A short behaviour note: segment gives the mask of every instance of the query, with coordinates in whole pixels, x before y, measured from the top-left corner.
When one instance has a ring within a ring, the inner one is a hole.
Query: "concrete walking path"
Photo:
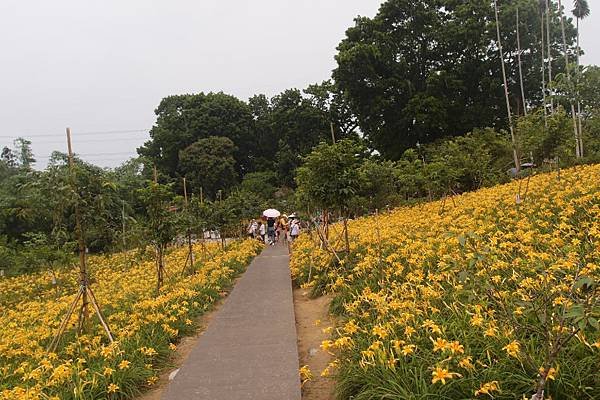
[[[221,400],[301,400],[296,330],[287,246],[277,245],[267,247],[250,265],[220,309],[175,377],[163,394],[162,400],[179,400],[196,399]]]

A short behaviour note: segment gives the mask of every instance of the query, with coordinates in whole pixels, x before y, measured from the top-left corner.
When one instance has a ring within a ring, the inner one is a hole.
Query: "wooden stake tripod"
[[[58,330],[52,341],[47,348],[47,352],[55,352],[58,347],[61,338],[65,331],[69,321],[80,299],[82,299],[78,325],[78,333],[83,330],[85,320],[87,312],[87,305],[90,301],[109,339],[111,343],[115,341],[110,330],[105,320],[104,319],[94,293],[87,282],[81,282],[78,293],[68,309],[67,313],[61,322]]]
[[[79,257],[80,261],[79,268],[79,280],[80,286],[77,294],[70,306],[67,313],[61,322],[57,333],[46,350],[50,352],[55,352],[58,346],[70,319],[80,299],[82,300],[78,321],[78,334],[83,331],[88,314],[88,304],[91,303],[111,343],[114,341],[112,334],[101,312],[95,296],[89,284],[86,261],[86,249],[81,222],[81,213],[78,202],[75,206],[76,234],[78,243]],[[74,164],[71,140],[71,132],[69,127],[66,131],[67,137],[70,178],[72,189],[76,192],[76,185],[74,177]]]

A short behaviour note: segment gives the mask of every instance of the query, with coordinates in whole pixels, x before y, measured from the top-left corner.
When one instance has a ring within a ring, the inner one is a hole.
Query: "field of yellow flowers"
[[[77,275],[75,269],[56,271],[53,275],[47,272],[0,280],[0,400],[31,399],[115,399],[130,398],[158,380],[158,373],[182,336],[194,331],[194,319],[208,309],[232,283],[235,276],[242,272],[261,247],[259,243],[250,240],[229,244],[224,251],[217,244],[194,245],[196,262],[194,275],[183,277],[181,273],[187,254],[187,247],[173,249],[166,257],[167,278],[161,292],[156,296],[155,264],[150,255],[136,259],[133,252],[106,256],[93,256],[88,259],[93,289],[117,341],[110,345],[96,317],[90,318],[89,334],[75,337],[77,315],[73,315],[67,332],[57,353],[47,353],[45,348],[51,340],[77,291]]]
[[[323,374],[336,375],[339,399],[600,399],[600,198],[600,164],[545,174],[440,201],[397,209],[392,212],[350,221],[351,254],[340,254],[340,260],[320,247],[316,235],[303,235],[294,245],[292,272],[296,281],[317,293],[334,292],[332,311],[340,316],[340,323],[321,347],[337,356]]]

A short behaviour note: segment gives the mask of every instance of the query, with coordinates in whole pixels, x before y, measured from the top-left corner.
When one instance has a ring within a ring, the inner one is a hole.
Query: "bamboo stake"
[[[112,334],[107,324],[104,319],[99,307],[98,303],[93,292],[89,286],[86,288],[92,304],[100,321],[100,322],[104,329],[111,343],[115,342],[114,341]]]
[[[546,29],[547,41],[546,41],[548,57],[548,82],[551,83],[552,81],[552,64],[551,41],[550,20],[552,15],[551,10],[550,4],[550,0],[546,0],[546,9],[547,13],[546,24]],[[551,114],[554,114],[554,103],[552,95],[550,98]]]
[[[80,285],[85,288],[88,282],[85,252],[85,244],[81,222],[81,213],[78,200],[75,204],[75,231],[77,238],[80,264],[79,265],[79,275]],[[77,189],[74,174],[74,161],[71,138],[71,128],[66,128],[70,177],[72,190],[76,193]],[[88,306],[87,291],[84,290],[82,294],[82,305],[79,313],[78,330],[80,334],[84,328],[84,324],[88,314]]]
[[[517,55],[518,61],[518,66],[520,82],[521,95],[522,99],[523,107],[523,112],[526,117],[527,115],[527,108],[525,94],[524,89],[522,69],[521,55],[522,49],[521,51],[520,34],[520,30],[519,23],[520,25],[519,14],[519,9],[517,6],[516,13],[516,27],[517,43],[518,51]]]
[[[190,269],[193,269],[194,261],[195,263],[192,244],[191,232],[188,226],[187,230],[188,252],[183,269],[183,273],[184,275],[187,266],[188,258],[190,261]],[[184,195],[185,207],[186,213],[189,208],[186,179],[187,178],[183,177],[183,183]]]
[[[336,142],[335,134],[334,130],[334,126],[333,122],[330,122],[330,128],[331,132],[332,142],[334,145]]]
[[[518,155],[517,147],[516,138],[513,125],[511,107],[510,108],[509,95],[507,81],[506,70],[504,60],[504,55],[501,41],[499,20],[498,11],[497,0],[494,0],[494,5],[496,24],[496,29],[498,45],[502,71],[507,112],[510,132],[512,141],[513,149],[513,154],[516,172],[518,174],[520,171],[520,161]]]
[[[60,324],[57,333],[54,337],[52,341],[49,345],[46,350],[48,352],[54,352],[56,349],[65,330],[69,320],[75,309],[79,300],[83,293],[83,287],[80,286],[77,295],[71,304],[66,314]]]
[[[563,49],[565,64],[565,70],[567,81],[570,85],[571,82],[569,60],[568,53],[565,30],[564,21],[564,15],[561,0],[558,0],[559,14],[560,19],[561,29],[563,44]],[[574,104],[572,100],[570,100],[570,104],[574,133],[576,149],[576,158],[581,158],[579,132],[576,116],[575,108]]]
[[[544,122],[546,129],[548,126],[548,120],[547,122],[548,115],[547,104],[546,91],[545,68],[545,42],[544,19],[544,12],[542,9],[541,22],[541,58],[542,86],[543,104],[544,118]]]
[[[76,308],[80,298],[83,299],[79,313],[78,328],[78,333],[82,332],[85,326],[85,323],[88,317],[88,306],[89,302],[88,298],[92,300],[92,304],[111,342],[113,342],[113,338],[109,328],[104,319],[101,312],[96,299],[90,286],[87,272],[85,243],[81,221],[81,214],[78,201],[75,205],[76,227],[76,233],[79,251],[79,257],[80,261],[79,270],[79,279],[80,287],[77,295],[60,325],[57,333],[48,347],[48,351],[55,351],[66,328],[68,321]],[[77,192],[76,183],[74,177],[74,158],[72,149],[71,134],[70,127],[66,129],[67,136],[68,156],[70,176],[70,180],[73,191]]]

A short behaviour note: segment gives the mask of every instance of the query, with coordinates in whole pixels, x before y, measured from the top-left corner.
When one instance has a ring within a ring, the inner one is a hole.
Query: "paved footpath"
[[[287,247],[280,245],[267,247],[250,265],[213,319],[181,368],[162,396],[162,400],[182,400],[195,399],[220,400],[300,400],[301,396],[298,367],[297,339]]]

